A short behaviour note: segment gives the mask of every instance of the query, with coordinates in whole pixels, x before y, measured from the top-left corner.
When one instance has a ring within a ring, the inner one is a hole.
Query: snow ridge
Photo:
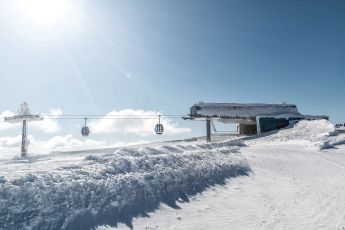
[[[244,143],[248,145],[261,144],[265,144],[278,145],[283,143],[290,144],[301,144],[310,149],[311,150],[320,150],[335,147],[336,145],[345,144],[345,137],[343,134],[339,134],[334,125],[330,122],[326,120],[317,120],[311,121],[303,120],[290,127],[278,131],[274,131],[267,134],[261,137],[257,136],[253,138],[248,138]]]
[[[177,209],[176,200],[188,201],[188,196],[201,192],[211,185],[224,183],[226,178],[242,175],[247,175],[250,170],[247,163],[239,153],[240,142],[230,141],[221,143],[186,145],[168,145],[159,147],[129,148],[118,149],[114,154],[100,155],[88,155],[81,164],[59,168],[55,170],[39,174],[27,174],[18,178],[10,180],[0,177],[0,226],[4,229],[89,229],[101,225],[116,226],[118,222],[123,222],[130,226],[133,216],[145,215],[149,212],[155,210],[161,201]]]

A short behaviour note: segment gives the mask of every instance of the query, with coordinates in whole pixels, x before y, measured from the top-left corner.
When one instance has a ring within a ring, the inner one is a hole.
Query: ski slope
[[[345,216],[343,212],[345,204],[345,146],[345,134],[327,121],[318,121],[302,121],[286,129],[259,136],[221,140],[208,144],[201,140],[195,139],[140,145],[131,147],[36,155],[25,159],[15,158],[0,158],[0,229],[130,229],[323,229],[345,229]]]
[[[148,217],[135,218],[133,222],[134,229],[302,229],[345,229],[345,158],[344,133],[338,133],[332,124],[326,121],[302,121],[292,128],[283,130],[273,134],[262,137],[250,138],[244,141],[247,147],[242,147],[240,151],[247,161],[252,171],[249,177],[245,176],[229,179],[225,185],[218,185],[204,192],[193,197],[190,202],[177,203],[180,209],[174,209],[162,204],[156,212],[150,213]],[[128,229],[128,225],[120,224],[117,229]],[[108,226],[103,226],[98,229],[116,229]]]
[[[248,160],[253,173],[248,177],[242,177],[229,180],[225,186],[217,186],[194,197],[190,203],[178,203],[180,209],[174,209],[162,204],[157,212],[149,214],[150,218],[136,218],[133,223],[134,229],[302,229],[343,229],[345,225],[345,187],[344,183],[345,177],[344,147],[341,151],[333,151],[325,153],[310,152],[306,151],[303,146],[289,145],[267,146],[251,147],[243,149],[242,153]],[[121,224],[118,229],[128,229],[127,225]],[[107,227],[101,227],[98,229],[114,229]],[[334,154],[334,156],[324,156],[324,154]]]

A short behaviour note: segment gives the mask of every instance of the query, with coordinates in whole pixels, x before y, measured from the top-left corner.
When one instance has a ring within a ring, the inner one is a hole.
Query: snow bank
[[[334,125],[330,122],[326,120],[315,120],[311,121],[303,120],[294,125],[293,127],[288,128],[277,131],[274,131],[265,136],[254,139],[250,138],[249,140],[244,143],[249,144],[269,144],[267,143],[276,144],[286,143],[297,144],[303,144],[307,147],[312,149],[314,148],[319,150],[322,149],[329,148],[342,143],[343,141],[345,144],[345,135],[339,135]]]
[[[246,162],[239,153],[238,143],[231,141],[219,143],[192,145],[169,145],[157,147],[127,148],[119,149],[114,154],[98,155],[89,155],[79,164],[63,167],[42,173],[30,173],[15,179],[7,180],[3,177],[0,178],[0,226],[4,229],[87,229],[100,225],[107,225],[116,226],[118,222],[123,222],[131,226],[132,217],[139,215],[147,215],[146,213],[155,209],[162,202],[177,208],[175,201],[180,200],[187,201],[189,196],[202,191],[209,186],[219,183],[224,183],[225,178],[248,174],[249,168]]]

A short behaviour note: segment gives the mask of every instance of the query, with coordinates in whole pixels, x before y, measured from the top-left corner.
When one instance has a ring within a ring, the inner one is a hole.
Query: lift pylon
[[[22,105],[21,103],[19,110],[18,110],[16,115],[9,117],[5,117],[4,120],[5,122],[14,123],[18,123],[22,122],[23,126],[22,127],[22,133],[21,152],[21,157],[26,157],[28,153],[28,143],[27,126],[28,122],[33,121],[39,121],[43,120],[43,117],[39,115],[32,115],[26,102],[25,101]]]

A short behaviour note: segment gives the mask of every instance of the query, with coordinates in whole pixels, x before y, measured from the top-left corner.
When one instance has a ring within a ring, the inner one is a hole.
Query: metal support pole
[[[21,157],[26,157],[27,155],[27,121],[25,120],[23,120],[22,138],[21,153]]]
[[[207,142],[211,142],[211,120],[208,118],[206,121],[206,140]]]

